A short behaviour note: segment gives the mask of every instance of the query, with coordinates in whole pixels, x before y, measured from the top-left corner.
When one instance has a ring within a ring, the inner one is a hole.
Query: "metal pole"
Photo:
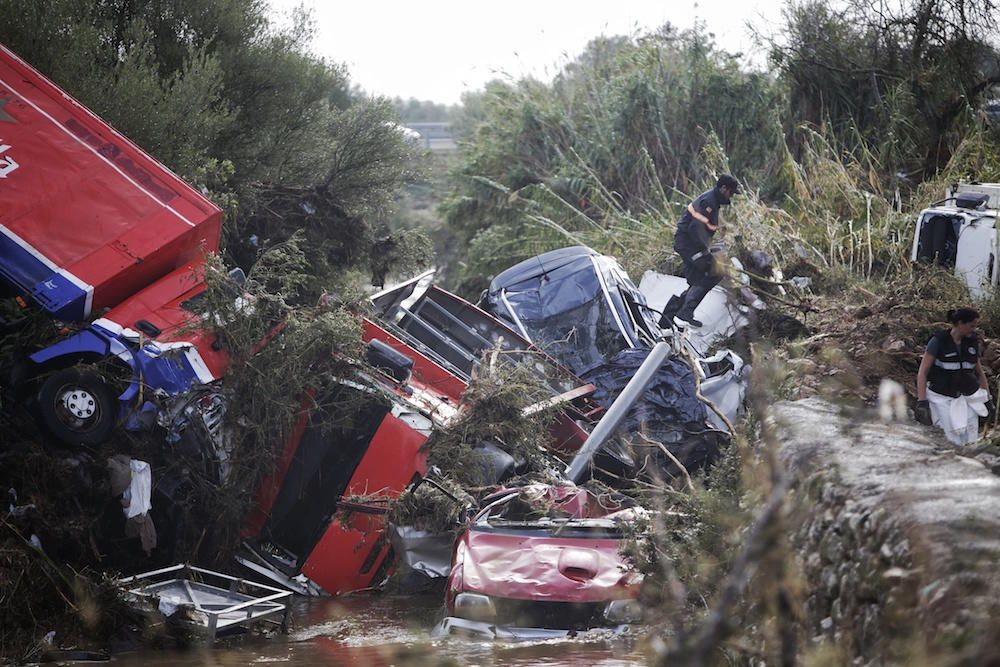
[[[590,462],[597,449],[613,435],[637,400],[642,396],[656,372],[669,357],[671,352],[671,344],[661,340],[654,346],[645,360],[588,437],[567,469],[565,475],[571,481],[577,483]]]

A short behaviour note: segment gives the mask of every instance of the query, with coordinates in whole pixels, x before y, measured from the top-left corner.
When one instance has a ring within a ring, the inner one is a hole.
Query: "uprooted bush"
[[[355,305],[323,298],[318,305],[301,305],[303,292],[310,284],[309,265],[300,247],[301,238],[295,237],[263,254],[248,274],[243,285],[238,287],[226,274],[217,260],[210,261],[205,275],[207,287],[201,306],[231,361],[224,380],[229,451],[225,453],[229,467],[228,475],[220,482],[204,479],[192,479],[196,489],[191,529],[198,534],[188,535],[191,558],[202,553],[204,563],[224,563],[239,542],[239,531],[262,477],[268,473],[285,444],[291,427],[303,413],[317,407],[315,403],[333,376],[351,373],[361,345],[361,328]]]
[[[500,448],[514,459],[519,479],[553,480],[554,458],[545,450],[550,441],[549,428],[557,407],[531,408],[552,397],[551,391],[530,364],[515,362],[499,349],[492,349],[484,354],[464,395],[460,414],[449,424],[435,428],[425,445],[432,474],[458,501],[430,485],[424,483],[415,491],[408,491],[390,505],[391,522],[401,525],[411,525],[437,532],[455,531],[464,508],[473,503],[475,496],[493,488],[494,472],[490,456],[482,449],[484,445]]]
[[[433,533],[446,533],[459,530],[466,515],[466,509],[474,507],[475,499],[451,479],[434,477],[435,484],[425,483],[405,492],[389,504],[389,523],[399,526],[408,526]]]
[[[527,409],[551,397],[551,392],[528,364],[512,361],[500,350],[490,350],[485,353],[471,382],[463,397],[463,410],[454,422],[434,431],[427,443],[429,465],[438,467],[443,473],[464,488],[477,488],[489,483],[485,473],[483,455],[476,451],[478,445],[492,443],[513,457],[524,474],[544,475],[549,467],[549,458],[545,451],[550,439],[549,426],[557,408],[551,406],[536,410]]]

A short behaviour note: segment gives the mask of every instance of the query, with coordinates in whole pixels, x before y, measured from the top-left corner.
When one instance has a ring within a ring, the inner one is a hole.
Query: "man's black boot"
[[[664,307],[658,323],[661,329],[666,329],[673,326],[672,320],[683,304],[683,300],[684,294],[680,295],[673,295]]]
[[[673,321],[674,325],[677,329],[682,330],[689,328],[699,328],[703,326],[702,322],[692,317],[689,319],[683,319],[680,315],[674,316]]]

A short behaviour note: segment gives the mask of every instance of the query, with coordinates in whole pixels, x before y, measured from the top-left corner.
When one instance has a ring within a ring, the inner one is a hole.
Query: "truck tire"
[[[117,407],[115,397],[106,382],[98,374],[76,368],[68,368],[54,372],[43,381],[38,394],[38,409],[43,426],[61,443],[72,446],[85,445],[97,445],[107,440],[116,422]]]

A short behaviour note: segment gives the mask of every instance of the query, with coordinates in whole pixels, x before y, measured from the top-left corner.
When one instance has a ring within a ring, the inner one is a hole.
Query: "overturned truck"
[[[206,383],[222,375],[226,361],[211,341],[184,328],[196,315],[185,310],[186,304],[203,289],[204,254],[218,251],[222,213],[218,207],[49,81],[7,48],[0,45],[0,97],[5,99],[2,150],[7,166],[0,195],[0,294],[17,297],[78,332],[13,364],[5,384],[33,404],[42,423],[56,439],[67,445],[96,444],[106,439],[113,427],[135,409],[144,386],[162,394],[178,394],[194,383]],[[4,330],[16,330],[20,318],[8,312]]]

